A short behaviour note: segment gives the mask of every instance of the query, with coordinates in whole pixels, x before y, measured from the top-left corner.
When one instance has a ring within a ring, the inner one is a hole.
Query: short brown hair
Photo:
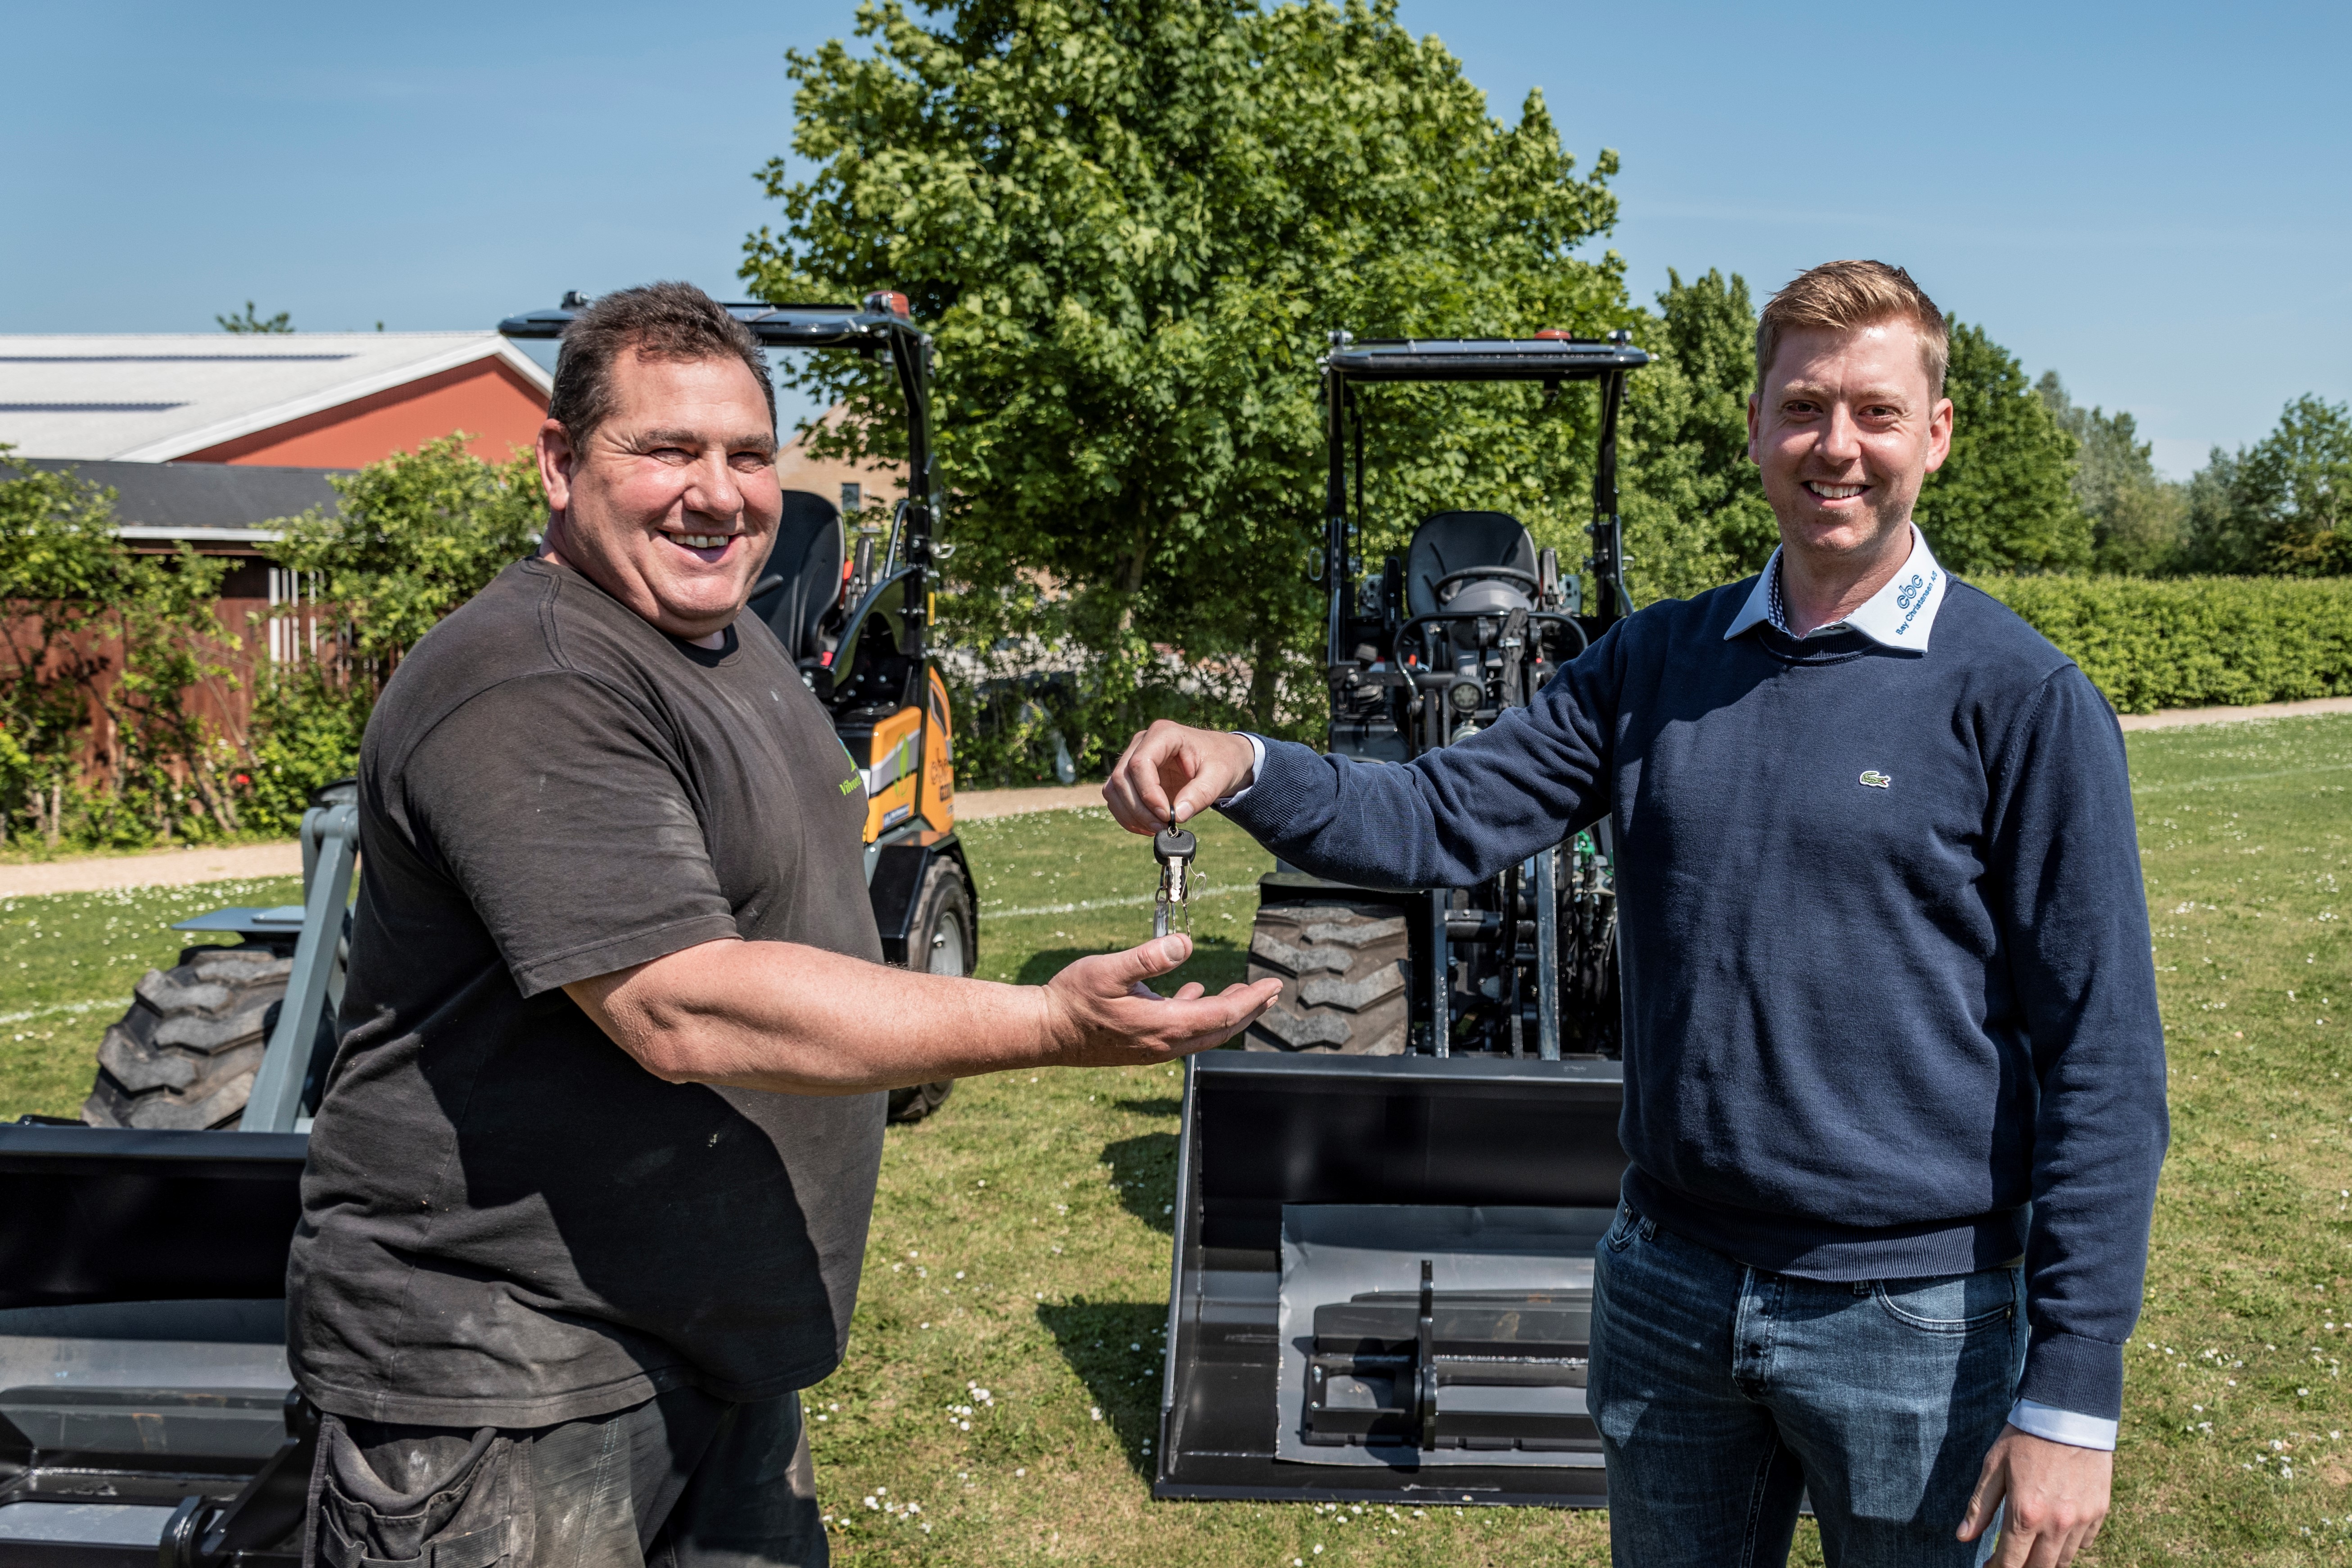
[[[614,362],[625,350],[643,358],[676,362],[739,358],[752,374],[766,401],[772,432],[775,423],[775,399],[762,347],[749,328],[699,289],[685,282],[659,282],[603,296],[575,315],[564,330],[548,412],[577,444],[610,416],[614,400],[611,374]]]
[[[1784,333],[1791,330],[1817,328],[1848,331],[1900,320],[1915,327],[1933,396],[1942,396],[1949,353],[1949,331],[1941,311],[1903,268],[1874,260],[1836,260],[1806,270],[1772,297],[1760,314],[1756,340],[1757,384],[1759,395]]]

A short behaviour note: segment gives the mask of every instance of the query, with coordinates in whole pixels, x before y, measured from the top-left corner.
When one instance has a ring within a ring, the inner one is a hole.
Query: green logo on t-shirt
[[[1866,786],[1885,789],[1891,785],[1891,777],[1876,770],[1866,770],[1860,774],[1859,783]]]
[[[845,796],[857,787],[859,781],[857,776],[854,775],[843,781],[839,787],[841,794]]]

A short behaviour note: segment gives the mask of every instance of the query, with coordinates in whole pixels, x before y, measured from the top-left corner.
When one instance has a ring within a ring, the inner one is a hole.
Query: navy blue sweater
[[[1305,870],[1362,886],[1412,888],[1472,885],[1606,816],[1614,826],[1625,1015],[1623,1140],[1629,1202],[1663,1225],[1759,1268],[1829,1280],[1916,1278],[2026,1261],[2031,1343],[2020,1397],[2094,1416],[2119,1415],[2124,1346],[2137,1315],[2155,1184],[2168,1134],[2162,1039],[2124,748],[2113,711],[2076,667],[2000,604],[1956,582],[1926,650],[1889,649],[1853,631],[1799,642],[1766,625],[1726,641],[1754,581],[1649,607],[1615,626],[1523,709],[1475,737],[1402,767],[1353,762],[1270,741],[1257,782],[1227,813],[1266,847]]]

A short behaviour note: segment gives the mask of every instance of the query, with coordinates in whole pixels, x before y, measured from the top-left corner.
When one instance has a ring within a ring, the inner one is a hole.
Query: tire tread
[[[1407,921],[1385,902],[1319,901],[1261,906],[1251,937],[1247,979],[1280,978],[1282,997],[1248,1029],[1242,1042],[1243,1049],[1372,1055],[1401,1055],[1408,1047],[1410,1022],[1410,955]]]

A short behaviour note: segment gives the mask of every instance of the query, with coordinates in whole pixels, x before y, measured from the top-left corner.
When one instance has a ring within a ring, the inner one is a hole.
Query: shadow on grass
[[[1180,1097],[1143,1099],[1122,1099],[1112,1102],[1115,1108],[1136,1114],[1154,1116],[1176,1116],[1181,1112],[1182,1102]]]
[[[1090,1301],[1079,1297],[1067,1303],[1038,1307],[1038,1321],[1053,1336],[1066,1362],[1085,1384],[1102,1419],[1110,1425],[1129,1466],[1147,1480],[1153,1472],[1153,1457],[1148,1446],[1156,1444],[1162,1372],[1159,1355],[1167,1313],[1165,1302]]]
[[[1222,936],[1196,935],[1194,956],[1177,971],[1152,983],[1155,989],[1169,994],[1186,982],[1197,982],[1213,994],[1246,980],[1247,954],[1245,947]],[[1076,960],[1117,949],[1107,947],[1063,947],[1038,949],[1023,961],[1014,979],[1018,984],[1043,984]]]
[[[1121,1205],[1156,1232],[1173,1236],[1172,1208],[1178,1146],[1178,1137],[1173,1131],[1148,1133],[1107,1143],[1099,1159],[1109,1167]]]
[[[1023,962],[1014,982],[1023,984],[1044,984],[1073,962],[1108,950],[1100,948],[1060,947],[1035,951]]]

